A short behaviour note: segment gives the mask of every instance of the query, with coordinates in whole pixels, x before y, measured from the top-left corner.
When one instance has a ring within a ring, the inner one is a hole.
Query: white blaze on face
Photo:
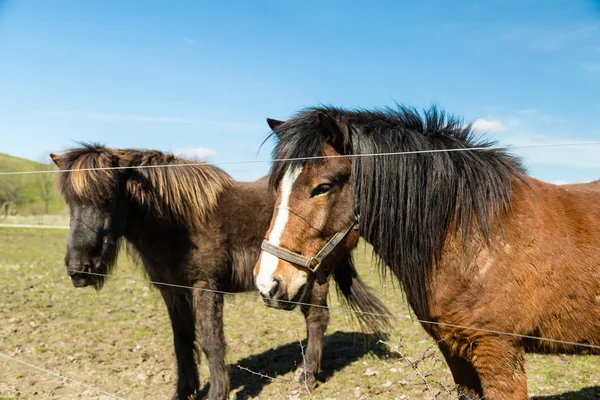
[[[299,166],[295,167],[290,167],[286,172],[282,180],[280,189],[281,195],[281,200],[277,209],[277,215],[272,229],[267,240],[274,245],[279,245],[283,233],[287,224],[289,215],[289,200],[294,183],[302,171],[302,167]],[[266,296],[276,283],[273,279],[273,275],[279,263],[279,259],[273,255],[263,251],[258,275],[256,278],[256,284],[259,291]]]

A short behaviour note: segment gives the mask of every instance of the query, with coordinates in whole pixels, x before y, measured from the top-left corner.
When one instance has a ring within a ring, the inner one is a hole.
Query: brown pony
[[[61,192],[70,208],[70,228],[65,265],[74,287],[91,286],[100,289],[115,263],[121,239],[125,239],[139,259],[150,280],[170,285],[193,287],[197,290],[155,284],[163,297],[171,320],[178,371],[177,389],[173,399],[186,399],[199,391],[196,336],[209,362],[210,378],[209,399],[227,399],[230,389],[229,375],[225,362],[225,343],[223,331],[223,292],[238,292],[254,290],[252,270],[260,251],[260,243],[267,229],[274,202],[265,177],[253,183],[236,182],[223,171],[211,165],[184,160],[156,151],[120,150],[94,145],[86,145],[51,157],[60,169],[72,171],[61,173],[59,184]],[[301,381],[313,386],[322,355],[323,341],[329,318],[327,306],[328,282],[321,285],[311,285],[299,300],[305,303],[301,308],[305,317],[308,337],[307,354]],[[339,290],[351,308],[366,312],[358,319],[363,328],[378,331],[387,326],[387,320],[368,313],[380,315],[389,313],[357,274],[349,256],[337,262],[333,276]]]
[[[439,344],[463,398],[488,399],[528,399],[524,352],[555,353],[600,353],[600,192],[596,183],[558,187],[527,176],[518,159],[480,139],[456,117],[448,117],[434,107],[423,113],[404,107],[374,111],[352,111],[325,107],[308,109],[286,122],[267,120],[277,139],[270,185],[277,190],[276,206],[259,261],[253,270],[263,297],[281,300],[296,297],[310,285],[316,274],[331,270],[330,264],[343,257],[355,246],[360,235],[373,245],[374,251],[402,285],[407,300],[423,327]],[[280,289],[265,291],[272,283]]]

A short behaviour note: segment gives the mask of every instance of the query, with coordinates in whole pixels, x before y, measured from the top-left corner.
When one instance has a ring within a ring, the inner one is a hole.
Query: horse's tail
[[[334,269],[333,276],[336,285],[338,296],[348,307],[351,315],[357,320],[363,332],[376,334],[383,337],[385,332],[389,332],[392,328],[390,321],[392,316],[390,312],[374,293],[373,289],[364,282],[359,276],[350,255],[339,262]]]

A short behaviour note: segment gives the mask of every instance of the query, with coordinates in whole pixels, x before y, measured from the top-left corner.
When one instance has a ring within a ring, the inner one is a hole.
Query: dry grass
[[[69,226],[69,218],[68,213],[65,209],[65,212],[55,215],[36,215],[20,216],[22,215],[14,216],[10,216],[0,221],[0,223],[5,224],[19,224],[44,225]]]
[[[170,398],[176,381],[170,327],[165,309],[157,291],[142,283],[112,279],[99,294],[90,289],[74,289],[64,273],[62,262],[68,231],[0,228],[0,352],[48,369],[128,399],[153,399]],[[417,323],[413,323],[399,293],[387,285],[383,287],[364,250],[357,254],[359,270],[369,283],[382,291],[382,296],[398,319],[389,339],[389,344],[403,343],[401,355],[373,338],[364,338],[343,312],[332,310],[319,386],[311,392],[314,399],[427,399],[431,397],[423,378],[433,388],[440,383],[450,388],[454,386],[444,362],[419,362],[420,377],[407,360],[413,363],[428,354],[439,360],[442,356],[434,349],[426,353],[432,342]],[[232,399],[305,399],[309,396],[296,384],[302,357],[298,341],[298,331],[303,338],[304,322],[299,311],[288,312],[269,309],[253,298],[228,296],[225,309],[226,333],[229,346],[227,362],[231,364]],[[528,369],[530,393],[544,398],[578,400],[600,398],[600,363],[598,357],[530,356]],[[58,399],[73,398],[104,399],[108,397],[7,360],[0,359],[0,399],[31,398]],[[115,274],[123,276],[143,276],[122,256]],[[208,370],[203,359],[201,374],[203,384],[207,382]],[[442,391],[437,391],[439,399],[450,398]],[[252,373],[247,370],[270,376],[274,381]],[[330,304],[339,306],[333,295]]]

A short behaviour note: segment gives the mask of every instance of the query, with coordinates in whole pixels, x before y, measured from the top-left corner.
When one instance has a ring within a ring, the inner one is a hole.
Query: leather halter
[[[307,257],[273,244],[264,239],[261,245],[261,249],[266,252],[280,259],[288,262],[294,265],[306,268],[313,272],[316,276],[316,281],[320,284],[326,283],[329,274],[324,273],[320,267],[322,262],[338,245],[348,234],[352,229],[357,230],[359,226],[359,219],[358,215],[349,226],[345,229],[336,233],[314,257]]]

